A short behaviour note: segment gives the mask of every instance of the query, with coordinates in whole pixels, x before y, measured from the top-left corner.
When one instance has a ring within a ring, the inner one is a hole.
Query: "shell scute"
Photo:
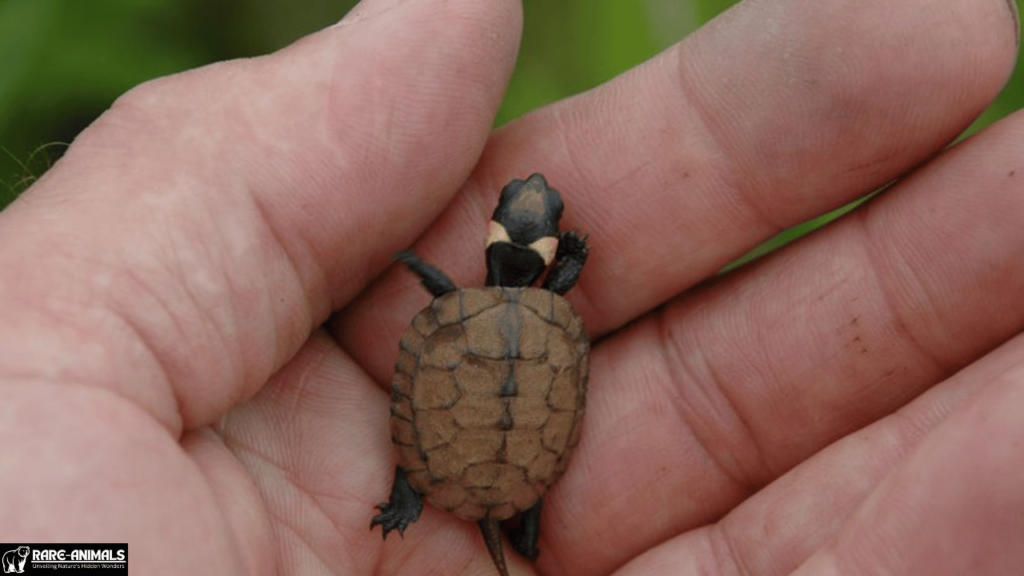
[[[482,311],[488,309],[505,302],[505,296],[497,289],[488,290],[476,289],[461,289],[457,291],[458,292],[462,310],[462,318],[468,319],[476,315]],[[454,297],[453,293],[440,297],[445,298]]]
[[[509,411],[514,424],[514,430],[526,429],[527,430],[538,430],[546,424],[550,414],[545,397],[529,396],[521,395],[516,397],[508,398]]]
[[[540,319],[548,323],[554,323],[555,317],[555,294],[549,291],[543,290],[525,292],[519,299],[520,305],[530,310]]]
[[[561,371],[555,376],[549,393],[546,398],[547,404],[552,410],[565,411],[575,410],[580,401],[580,390],[578,385],[579,375],[577,371],[571,368],[566,368]]]
[[[552,322],[574,338],[579,335],[582,326],[582,322],[568,301],[563,298],[558,298],[552,300],[552,310],[551,314]]]
[[[549,352],[550,332],[549,325],[532,313],[523,313],[522,318],[520,336],[518,347],[519,351],[518,358],[526,360],[540,360],[545,359]]]
[[[554,378],[555,372],[547,362],[541,361],[523,361],[519,360],[511,363],[517,397],[529,397],[542,398],[548,394]]]
[[[462,392],[468,396],[476,396],[493,397],[497,396],[499,389],[499,383],[505,381],[509,376],[510,368],[507,363],[484,360],[470,356],[453,371],[457,384]]]
[[[484,310],[472,317],[466,319],[462,324],[467,344],[466,351],[477,357],[494,360],[503,360],[509,358],[509,345],[518,345],[518,339],[510,341],[509,336],[518,330],[518,316],[516,306],[512,303],[503,303]]]
[[[538,453],[536,458],[532,461],[527,471],[528,481],[546,486],[558,478],[560,472],[558,469],[558,454],[552,452],[547,450],[543,450]]]
[[[434,312],[430,307],[422,311],[414,317],[411,323],[411,327],[421,336],[425,337],[431,334],[437,330],[438,326]]]
[[[428,366],[421,369],[417,375],[411,394],[413,407],[417,410],[427,410],[441,408],[449,408],[455,405],[461,396],[454,374],[449,370]]]
[[[436,321],[440,326],[445,326],[455,324],[461,322],[464,317],[461,300],[464,290],[456,290],[456,291],[435,299],[430,306],[434,313]]]
[[[419,358],[419,365],[447,369],[455,368],[460,364],[465,353],[467,345],[467,336],[462,326],[457,324],[438,328],[429,338],[424,341]]]
[[[508,432],[505,453],[505,459],[508,464],[518,467],[523,470],[528,470],[530,465],[538,456],[542,452],[541,433],[539,429],[517,429]]]
[[[553,412],[543,430],[542,435],[544,447],[554,453],[560,454],[565,450],[572,430],[575,415],[570,412]]]
[[[398,445],[405,446],[415,447],[419,439],[410,421],[399,419],[391,419],[391,437],[393,442]]]
[[[454,416],[449,410],[426,410],[418,412],[416,416],[415,429],[420,447],[429,453],[430,451],[453,442],[460,431],[460,427],[455,422]]]
[[[504,404],[496,398],[491,398],[484,396],[474,396],[468,395],[461,398],[450,410],[458,427],[465,429],[485,429],[499,426],[506,411]]]
[[[433,450],[428,451],[426,460],[428,468],[435,477],[448,481],[459,480],[467,467],[473,464],[487,463],[495,461],[504,441],[503,435],[497,430],[481,430],[471,434],[459,434],[459,441],[446,444]]]

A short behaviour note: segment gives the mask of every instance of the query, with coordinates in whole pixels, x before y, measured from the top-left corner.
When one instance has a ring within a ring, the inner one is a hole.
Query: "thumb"
[[[390,253],[414,239],[468,176],[484,144],[514,62],[521,18],[518,2],[464,0],[364,1],[339,23],[270,56],[223,63],[150,82],[129,92],[76,140],[59,163],[0,217],[0,302],[13,303],[0,312],[0,377],[104,387],[138,404],[175,433],[208,422],[256,389],[297,350],[312,328],[361,289],[387,261]]]

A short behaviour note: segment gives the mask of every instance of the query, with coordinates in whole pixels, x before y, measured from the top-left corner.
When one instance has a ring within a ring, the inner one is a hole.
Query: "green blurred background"
[[[5,204],[57,159],[75,135],[129,88],[148,79],[220,60],[267,53],[340,19],[356,2],[349,0],[0,0],[0,206]],[[525,21],[521,55],[497,121],[501,124],[539,106],[595,86],[658,53],[736,2],[732,0],[524,0]],[[1019,67],[995,104],[972,127],[972,132],[1024,105],[1024,78]],[[827,216],[783,234],[761,250],[773,247],[831,217]]]

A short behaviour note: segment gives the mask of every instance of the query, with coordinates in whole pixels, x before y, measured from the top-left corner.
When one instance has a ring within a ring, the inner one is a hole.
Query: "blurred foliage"
[[[0,0],[0,62],[4,62],[0,83],[0,207],[54,162],[74,136],[106,109],[119,94],[146,80],[215,61],[267,53],[340,19],[356,2],[349,0]],[[733,4],[734,0],[524,0],[525,27],[520,59],[496,122],[501,124],[543,104],[589,89],[640,63],[682,38]],[[995,104],[977,121],[974,131],[1024,105],[1024,78],[1019,68]],[[833,213],[787,232],[761,247],[761,251],[782,244],[833,217]]]

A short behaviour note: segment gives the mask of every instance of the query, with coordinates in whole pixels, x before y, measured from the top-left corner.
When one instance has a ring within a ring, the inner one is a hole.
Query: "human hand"
[[[1019,114],[937,157],[862,210],[797,245],[696,290],[688,290],[770,234],[860,196],[925,161],[964,128],[994,96],[1012,65],[1015,48],[1009,8],[999,0],[877,4],[748,2],[650,62],[584,95],[547,107],[489,135],[489,127],[515,57],[520,15],[515,1],[363,2],[344,22],[270,57],[226,63],[150,83],[130,93],[78,139],[59,163],[0,217],[3,353],[4,541],[128,541],[131,569],[144,573],[493,574],[474,526],[428,508],[401,540],[367,530],[375,505],[386,497],[393,461],[387,426],[388,387],[399,333],[428,298],[409,274],[384,270],[396,250],[411,245],[463,285],[480,284],[483,227],[502,183],[541,170],[566,199],[565,225],[591,232],[592,259],[571,296],[595,337],[588,418],[574,464],[545,501],[539,569],[542,573],[830,573],[1003,574],[1024,562],[1020,402],[1024,312],[1018,301],[1024,270],[1013,257],[1024,243],[1018,160],[1024,134]],[[329,338],[317,325],[338,308]],[[529,564],[510,557],[513,573],[529,572]]]

